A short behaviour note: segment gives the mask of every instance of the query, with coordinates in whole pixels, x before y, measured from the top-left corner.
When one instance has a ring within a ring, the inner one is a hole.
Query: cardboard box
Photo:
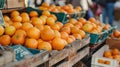
[[[110,50],[109,49],[109,45],[104,45],[103,47],[98,50],[95,54],[93,54],[92,58],[91,67],[119,67],[119,64],[117,60],[104,57],[103,58],[104,51]],[[99,58],[100,60],[109,61],[111,63],[109,65],[100,63],[98,62]]]
[[[6,0],[6,4],[5,7],[6,9],[15,8],[24,8],[25,6],[25,0]]]
[[[107,43],[110,47],[110,49],[116,48],[120,50],[120,39],[118,38],[113,38],[109,37],[106,41],[106,45]]]

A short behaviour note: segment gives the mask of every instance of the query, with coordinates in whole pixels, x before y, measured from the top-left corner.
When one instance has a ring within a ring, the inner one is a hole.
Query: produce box
[[[0,0],[0,9],[3,9],[5,5],[6,0]]]
[[[103,57],[104,52],[107,50],[110,50],[108,45],[104,45],[102,48],[99,49],[96,53],[94,53],[92,57],[91,67],[119,67],[119,64],[117,60],[107,58]],[[100,61],[105,61],[104,63]],[[109,62],[108,64],[107,62]],[[106,63],[105,63],[106,62]]]
[[[5,9],[18,8],[25,8],[25,0],[6,0],[6,2]]]
[[[110,47],[114,48],[118,48],[120,51],[120,39],[119,38],[115,38],[109,37],[108,39],[107,37],[106,43],[110,45]]]
[[[90,35],[90,43],[91,45],[96,44],[103,41],[108,38],[111,33],[112,35],[112,33],[116,28],[116,26],[111,27],[109,30],[103,30],[102,33],[99,34],[89,33]]]

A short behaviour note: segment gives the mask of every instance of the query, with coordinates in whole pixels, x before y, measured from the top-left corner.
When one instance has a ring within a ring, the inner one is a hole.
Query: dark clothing
[[[118,0],[107,0],[107,3],[114,3]]]

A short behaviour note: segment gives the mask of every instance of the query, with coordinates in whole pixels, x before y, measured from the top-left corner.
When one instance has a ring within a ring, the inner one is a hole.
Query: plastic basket
[[[66,19],[67,15],[64,13],[58,13],[50,12],[53,14],[57,16],[57,20],[63,23],[64,25],[67,21],[67,17]],[[40,10],[36,8],[28,7],[27,10],[28,14],[29,13],[32,11],[37,11],[39,13],[39,17],[42,13],[42,10]]]
[[[5,4],[6,0],[0,0],[0,9],[3,9]]]
[[[90,44],[96,44],[103,41],[108,38],[110,34],[112,34],[114,30],[115,30],[117,26],[114,26],[112,27],[108,30],[103,30],[101,34],[97,34],[89,33],[90,35]]]

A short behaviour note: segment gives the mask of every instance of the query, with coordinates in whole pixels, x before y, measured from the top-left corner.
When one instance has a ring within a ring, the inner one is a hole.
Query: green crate
[[[3,9],[5,4],[6,0],[0,0],[0,9]]]
[[[89,33],[90,35],[90,44],[93,45],[91,44],[96,44],[102,41],[104,36],[106,35],[103,35],[107,33],[108,32],[104,31],[100,34]]]
[[[90,43],[91,45],[96,44],[103,41],[109,37],[109,35],[113,33],[113,32],[116,28],[116,26],[111,27],[109,30],[103,30],[101,34],[97,34],[89,33],[90,35]]]
[[[57,16],[57,20],[63,23],[64,25],[67,21],[67,17],[66,19],[67,15],[64,13],[58,13],[50,12],[53,14]],[[28,14],[29,13],[32,11],[37,11],[39,13],[39,17],[40,16],[42,12],[43,11],[36,8],[28,7],[27,10]]]

